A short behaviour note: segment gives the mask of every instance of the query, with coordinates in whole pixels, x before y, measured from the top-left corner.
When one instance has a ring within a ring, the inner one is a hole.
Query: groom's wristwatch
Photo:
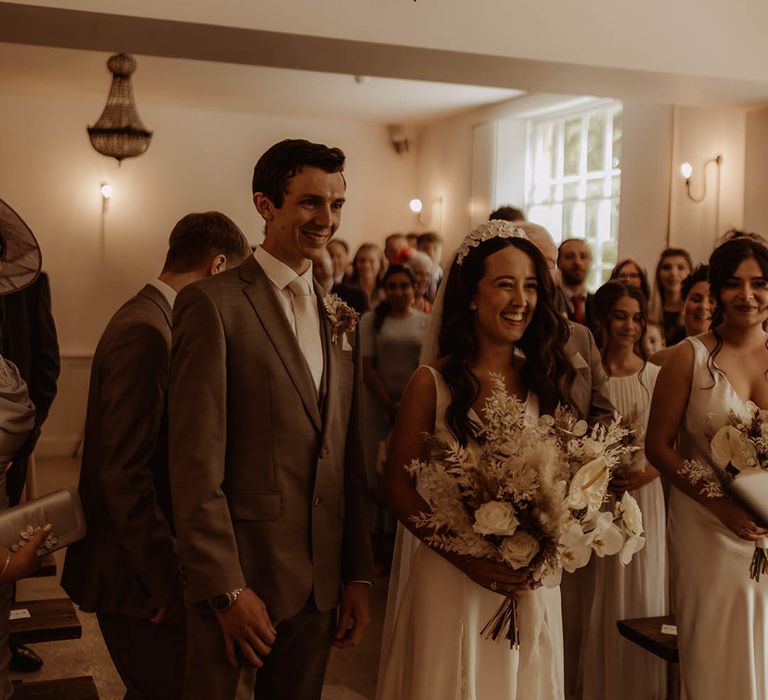
[[[211,609],[216,612],[222,612],[228,610],[234,603],[242,591],[245,590],[245,587],[241,587],[220,595],[218,595],[208,599],[208,604]]]

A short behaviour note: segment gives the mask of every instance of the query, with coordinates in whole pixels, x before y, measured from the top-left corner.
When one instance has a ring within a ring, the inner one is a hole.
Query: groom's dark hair
[[[306,166],[318,168],[328,173],[343,173],[345,156],[341,149],[311,142],[303,139],[286,139],[270,147],[259,159],[254,168],[252,187],[252,193],[262,192],[278,208],[282,207],[288,182]]]

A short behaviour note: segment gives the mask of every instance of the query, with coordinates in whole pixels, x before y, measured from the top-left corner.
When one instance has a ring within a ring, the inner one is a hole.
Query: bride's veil
[[[398,616],[400,606],[407,584],[414,555],[421,543],[411,532],[398,522],[388,590],[387,607],[383,630],[379,671],[379,680],[382,671],[387,665],[395,622]],[[431,364],[439,355],[439,339],[444,307],[444,300],[448,272],[440,284],[431,310],[419,359],[419,365]],[[453,254],[448,271],[452,270],[456,257],[456,253]]]

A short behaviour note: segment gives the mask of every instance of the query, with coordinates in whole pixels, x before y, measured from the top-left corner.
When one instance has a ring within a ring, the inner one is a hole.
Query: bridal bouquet
[[[429,436],[427,460],[414,460],[407,469],[417,477],[418,489],[431,509],[412,518],[417,526],[434,530],[425,542],[444,551],[506,563],[514,569],[528,573],[532,584],[554,587],[560,584],[563,569],[570,572],[587,564],[593,551],[600,557],[620,553],[625,564],[644,543],[641,511],[630,494],[625,494],[613,512],[602,511],[611,471],[633,448],[629,444],[629,431],[621,426],[618,416],[608,427],[596,426],[590,431],[566,409],[560,407],[553,416],[541,416],[534,426],[526,418],[525,404],[506,391],[502,376],[491,375],[492,389],[483,409],[483,424],[478,435],[479,447],[473,450]],[[497,639],[505,629],[513,648],[519,647],[516,599],[509,596],[483,631],[484,636]]]
[[[701,493],[711,498],[722,497],[728,491],[736,496],[764,523],[768,523],[768,411],[760,409],[753,402],[748,402],[749,418],[744,421],[731,410],[728,424],[719,429],[711,440],[710,449],[714,467],[692,460],[684,461],[682,472],[693,485],[700,485]],[[758,582],[761,574],[768,573],[768,539],[757,540],[754,554],[750,567],[750,577]]]

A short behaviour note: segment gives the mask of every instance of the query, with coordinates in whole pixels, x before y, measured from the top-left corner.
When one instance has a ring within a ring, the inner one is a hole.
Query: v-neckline
[[[742,395],[736,390],[727,374],[717,363],[715,359],[713,359],[712,364],[718,374],[725,382],[728,388],[742,403],[746,408],[751,404],[761,410],[757,403],[749,399],[744,399]],[[693,340],[699,342],[709,357],[709,350],[704,342],[697,337],[693,337]]]

